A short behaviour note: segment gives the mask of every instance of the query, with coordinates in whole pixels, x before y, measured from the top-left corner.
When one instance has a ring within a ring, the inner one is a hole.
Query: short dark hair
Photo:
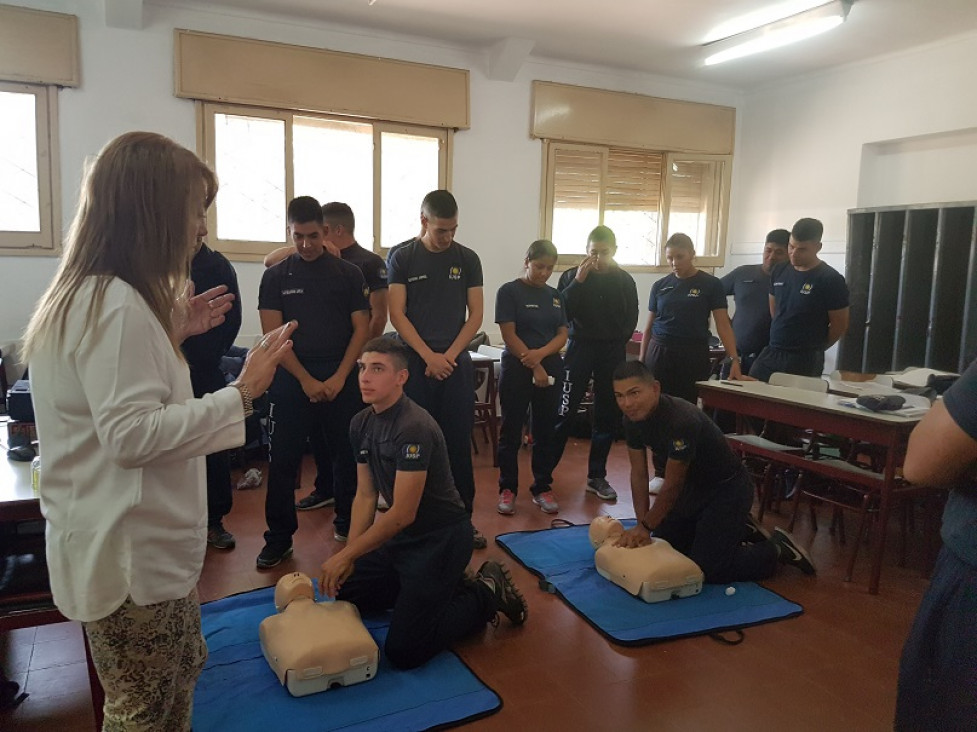
[[[665,245],[665,248],[682,249],[686,250],[695,257],[696,252],[695,247],[691,237],[684,233],[675,233],[668,238]]]
[[[776,229],[769,232],[766,237],[765,243],[773,244],[782,247],[787,247],[789,243],[790,233],[787,229]]]
[[[348,204],[341,202],[329,202],[321,207],[323,219],[324,223],[330,226],[342,226],[352,235],[355,229],[355,218],[352,209]]]
[[[597,225],[590,233],[587,240],[588,244],[592,242],[597,242],[608,243],[616,250],[617,246],[615,233],[608,227],[603,225]]]
[[[312,222],[322,225],[323,221],[322,210],[318,201],[314,198],[310,196],[300,196],[289,202],[287,209],[287,224],[302,224]]]
[[[383,354],[389,356],[393,361],[398,370],[403,370],[408,368],[409,351],[407,347],[394,338],[386,336],[379,336],[368,341],[363,348],[362,353],[370,352]]]
[[[558,258],[558,252],[552,241],[545,239],[540,239],[533,242],[529,247],[526,253],[526,260],[532,261],[546,257]]]
[[[429,219],[449,219],[458,215],[458,205],[453,195],[447,190],[440,189],[428,193],[424,198],[421,205],[421,211],[422,215]]]
[[[623,361],[615,368],[612,378],[613,381],[619,381],[633,378],[637,378],[643,382],[654,383],[656,379],[651,369],[639,360]]]
[[[811,241],[820,242],[823,234],[823,225],[819,220],[811,218],[802,218],[795,223],[790,233],[791,237],[797,242],[804,242]]]

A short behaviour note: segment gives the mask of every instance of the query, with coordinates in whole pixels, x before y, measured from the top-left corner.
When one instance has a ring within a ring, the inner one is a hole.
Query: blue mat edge
[[[443,722],[425,729],[424,732],[434,732],[438,730],[445,730],[455,728],[477,720],[489,717],[499,712],[504,706],[504,701],[497,691],[483,680],[459,654],[450,648],[443,651],[453,655],[457,660],[496,700],[496,705],[491,708],[460,718]],[[263,587],[253,588],[214,599],[200,604],[201,610],[205,606],[221,600],[275,587],[275,585],[268,585]],[[318,582],[313,579],[313,583],[317,588]]]
[[[562,524],[543,529],[517,531],[500,534],[495,537],[495,543],[509,556],[534,575],[540,578],[539,585],[541,590],[557,595],[566,605],[601,635],[617,645],[625,647],[636,647],[703,635],[713,636],[719,634],[797,617],[804,613],[803,606],[762,585],[763,589],[798,607],[797,611],[779,617],[760,620],[753,622],[670,636],[666,638],[653,638],[630,640],[618,638],[607,632],[588,617],[554,585],[548,582],[542,573],[528,566],[507,546],[499,540],[509,536],[537,533],[590,524],[574,524],[567,522]],[[716,639],[727,644],[731,642],[724,639]],[[545,581],[549,588],[542,586]]]

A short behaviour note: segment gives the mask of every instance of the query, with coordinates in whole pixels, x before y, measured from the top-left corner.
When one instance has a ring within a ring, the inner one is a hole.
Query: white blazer
[[[47,552],[54,603],[68,619],[96,621],[116,611],[130,595],[138,606],[186,597],[198,581],[206,546],[206,485],[203,455],[243,444],[245,433],[241,394],[232,386],[194,400],[187,365],[176,354],[167,335],[141,296],[121,279],[114,279],[107,288],[101,313],[95,324],[81,336],[94,281],[90,279],[78,292],[67,320],[64,343],[56,350],[54,333],[39,347],[29,366],[42,464],[40,494],[41,511],[47,520]]]

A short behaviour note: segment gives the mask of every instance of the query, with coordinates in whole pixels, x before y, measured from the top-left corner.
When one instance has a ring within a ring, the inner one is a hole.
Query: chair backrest
[[[495,379],[493,386],[497,386],[501,365],[501,360],[504,349],[488,345],[478,345],[477,353],[493,358],[492,368]],[[486,403],[491,401],[487,393],[488,384],[486,379],[479,379],[479,374],[476,373],[476,400],[481,403]],[[497,402],[498,397],[497,390],[494,395]],[[476,368],[476,372],[480,370]]]
[[[776,372],[771,375],[768,384],[775,386],[781,386],[822,393],[826,393],[828,389],[828,382],[818,377],[810,377],[780,372]]]

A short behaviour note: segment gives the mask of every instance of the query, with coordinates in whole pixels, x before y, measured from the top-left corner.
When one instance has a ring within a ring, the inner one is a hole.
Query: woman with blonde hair
[[[290,350],[294,322],[268,334],[250,354],[237,382],[194,400],[188,369],[179,347],[183,339],[221,324],[233,298],[220,286],[195,297],[187,279],[196,238],[205,231],[204,216],[218,189],[214,174],[191,152],[157,133],[131,132],[108,143],[87,173],[60,266],[33,314],[25,335],[25,355],[29,361],[38,433],[44,461],[39,503],[47,522],[47,553],[54,602],[65,617],[82,622],[105,694],[104,730],[189,729],[194,685],[206,658],[196,589],[206,546],[205,454],[242,445],[252,400],[267,389],[279,361]]]

